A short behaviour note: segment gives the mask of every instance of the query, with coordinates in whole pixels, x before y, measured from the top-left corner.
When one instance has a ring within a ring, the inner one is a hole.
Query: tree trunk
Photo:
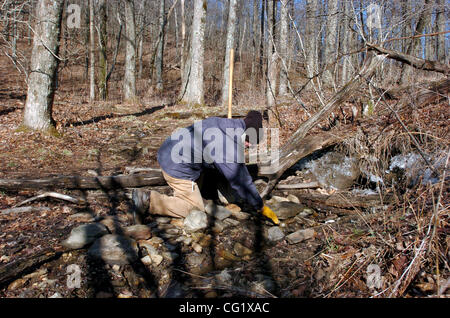
[[[136,98],[136,42],[135,19],[134,4],[134,0],[124,0],[125,4],[125,14],[126,36],[126,46],[125,69],[124,84],[123,88],[124,92],[124,99],[127,101],[134,101]]]
[[[258,76],[257,72],[258,54],[259,41],[258,32],[259,9],[259,0],[253,0],[253,14],[252,27],[253,35],[252,39],[253,55],[252,63],[251,78],[251,82],[254,87],[256,84],[256,79]]]
[[[276,83],[276,67],[277,57],[274,48],[276,36],[275,32],[276,30],[275,22],[276,18],[276,0],[267,0],[266,4],[267,6],[267,24],[269,32],[268,32],[267,55],[268,62],[267,66],[266,87],[266,105],[269,109],[275,105]],[[269,122],[271,121],[269,118]]]
[[[447,31],[446,30],[445,4],[445,0],[437,0],[438,7],[437,8],[437,14],[436,18],[437,30],[442,34],[438,35],[437,54],[437,61],[441,62],[442,63],[446,63],[447,59],[446,48],[446,35],[441,33]]]
[[[90,41],[89,48],[90,54],[89,52],[90,68],[89,72],[90,82],[90,92],[89,97],[92,102],[95,98],[95,45],[94,16],[94,0],[89,0],[89,31]]]
[[[31,61],[31,70],[28,82],[28,90],[24,113],[24,119],[23,123],[26,127],[37,130],[48,130],[52,128],[54,124],[52,117],[52,108],[57,78],[58,59],[63,5],[64,1],[44,0],[40,0],[37,5],[35,31]]]
[[[312,78],[317,71],[318,61],[317,34],[317,24],[318,20],[316,16],[318,8],[318,0],[307,0],[306,6],[307,24],[307,42],[308,44],[306,50],[306,66],[307,74],[308,78]]]
[[[163,89],[163,59],[165,39],[165,26],[166,22],[165,11],[165,0],[160,0],[159,17],[159,35],[157,51],[156,60],[156,90],[160,93]]]
[[[230,0],[229,9],[227,28],[226,44],[225,59],[225,63],[223,68],[222,93],[222,106],[228,106],[229,92],[230,80],[229,76],[230,64],[230,50],[234,49],[235,39],[236,16],[237,0]]]
[[[339,5],[338,0],[328,0],[328,13],[325,43],[324,64],[329,64],[335,60],[336,50],[336,43],[338,20],[338,15]],[[333,86],[334,82],[334,75],[330,69],[327,69],[324,73],[324,84],[329,86]]]
[[[186,88],[182,100],[189,104],[195,104],[204,105],[204,81],[203,77],[204,69],[204,37],[206,21],[207,5],[207,0],[194,0],[194,13],[192,26],[190,56],[190,69],[186,84]]]
[[[99,92],[100,98],[105,101],[107,97],[107,83],[106,79],[108,71],[107,70],[107,40],[108,42],[107,33],[107,9],[106,0],[99,0],[98,4],[99,8],[99,19],[100,17],[99,26],[99,45],[100,49],[99,54],[99,76],[98,80]]]
[[[181,0],[180,2],[181,10],[181,55],[180,68],[181,82],[184,83],[185,62],[186,58],[186,51],[185,47],[186,37],[186,28],[185,7],[185,0]]]
[[[287,82],[288,78],[287,74],[288,56],[288,28],[289,22],[288,24],[289,19],[288,14],[289,16],[289,0],[281,1],[280,28],[280,44],[279,53],[283,61],[280,71],[279,95],[282,96],[287,94]]]
[[[414,36],[420,34],[422,34],[425,28],[426,24],[427,15],[431,14],[430,13],[430,0],[425,0],[423,6],[422,11],[418,19],[414,32],[409,35]],[[413,39],[412,38],[411,42],[406,51],[406,55],[417,55],[419,46],[421,45],[421,38]],[[412,68],[406,65],[402,65],[401,73],[400,78],[401,83],[406,83],[406,81],[410,80],[412,76]]]

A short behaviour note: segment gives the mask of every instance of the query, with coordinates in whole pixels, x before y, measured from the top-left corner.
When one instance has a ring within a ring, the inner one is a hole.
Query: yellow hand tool
[[[264,206],[262,210],[262,214],[272,220],[274,223],[278,225],[279,223],[278,217],[277,216],[268,206]]]

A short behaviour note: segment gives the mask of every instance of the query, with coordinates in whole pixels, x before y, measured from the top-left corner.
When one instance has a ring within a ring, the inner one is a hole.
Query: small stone
[[[150,256],[148,255],[146,256],[142,258],[141,257],[141,261],[143,264],[148,266],[152,264],[152,260]]]
[[[283,197],[277,196],[272,196],[270,200],[269,200],[272,204],[274,203],[287,202],[290,200],[288,199]]]
[[[73,214],[68,217],[71,220],[79,222],[84,222],[86,223],[93,222],[95,219],[93,215],[89,213],[75,213],[77,214]]]
[[[162,238],[158,237],[154,236],[156,237],[153,237],[149,240],[146,241],[148,242],[154,246],[157,246],[163,243],[165,241]]]
[[[300,201],[297,196],[293,195],[294,194],[289,194],[287,197],[288,200],[295,203],[300,204]]]
[[[233,220],[235,219],[227,218],[229,219],[225,219],[224,222],[225,223],[231,226],[238,226],[242,223],[237,220]]]
[[[177,227],[182,228],[184,227],[184,220],[179,218],[175,218],[177,219],[173,219],[170,221],[170,225],[171,224]]]
[[[252,250],[242,245],[241,243],[237,242],[234,246],[234,251],[237,256],[241,257],[249,255],[250,255],[254,252]]]
[[[238,205],[234,204],[228,204],[226,207],[229,211],[233,213],[234,212],[241,212],[241,209]]]
[[[6,263],[10,261],[10,256],[4,255],[3,254],[0,258],[0,262],[2,262]]]
[[[283,239],[285,236],[282,230],[277,226],[272,226],[274,227],[269,228],[267,232],[267,237],[269,241],[275,242]]]
[[[102,224],[98,223],[92,223],[88,224],[85,224],[77,227],[72,230],[68,238],[62,242],[62,245],[67,248],[74,249],[79,249],[91,243],[96,239],[108,233],[107,227]]]
[[[48,297],[50,298],[63,298],[61,294],[57,292],[56,292],[51,296]]]
[[[192,245],[192,249],[193,248],[195,252],[200,253],[198,254],[202,253],[203,249],[201,245],[197,243],[193,243]]]
[[[246,220],[250,218],[251,214],[244,212],[241,211],[237,212],[233,212],[232,210],[232,215],[235,219],[240,220]]]
[[[288,219],[294,217],[303,211],[305,208],[304,206],[299,204],[288,201],[285,201],[281,202],[277,202],[270,205],[270,207],[275,213],[280,220],[283,220]]]
[[[171,222],[171,218],[167,217],[158,217],[154,220],[159,224],[167,224]]]
[[[230,285],[232,278],[232,277],[228,271],[227,269],[222,270],[219,274],[215,275],[215,278],[221,283],[225,284]]]
[[[184,226],[185,230],[189,232],[193,232],[201,230],[207,228],[208,224],[207,216],[205,212],[200,211],[196,210],[192,210],[189,214],[184,220]]]
[[[155,266],[159,266],[163,260],[163,256],[159,255],[152,255],[151,258],[152,264]]]
[[[216,219],[221,221],[231,216],[233,214],[228,209],[222,206],[216,205],[212,203],[208,203],[205,207],[205,212],[212,216]]]
[[[137,224],[139,225],[134,225],[126,227],[123,230],[125,235],[137,240],[144,240],[149,239],[152,235],[150,228],[148,227],[149,226]]]
[[[224,231],[224,230],[230,226],[230,225],[226,223],[219,220],[215,220],[214,225],[215,226],[211,229],[216,233],[220,233]]]
[[[307,229],[303,230],[299,230],[286,236],[287,239],[290,244],[294,244],[313,238],[315,234],[315,231],[312,229]]]
[[[306,207],[305,207],[301,213],[300,212],[299,216],[304,217],[306,217],[314,213],[314,210],[310,208]]]
[[[102,259],[106,263],[112,265],[116,264],[119,265],[123,265],[132,263],[138,259],[138,248],[137,243],[133,240],[126,237],[113,234],[108,234],[96,240],[92,246],[88,251],[88,255],[94,258]]]
[[[99,221],[99,223],[104,224],[102,225],[106,226],[110,233],[115,233],[117,228],[120,228],[119,221],[117,218],[110,216],[108,216]]]
[[[120,266],[116,264],[112,266],[113,271],[118,272],[120,271]]]

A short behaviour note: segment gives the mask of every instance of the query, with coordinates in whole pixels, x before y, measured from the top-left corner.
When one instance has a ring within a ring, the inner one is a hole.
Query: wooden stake
[[[230,63],[229,88],[229,98],[228,103],[229,101],[228,108],[228,118],[232,119],[232,101],[233,83],[233,76],[234,58],[234,49],[231,49],[230,52]]]

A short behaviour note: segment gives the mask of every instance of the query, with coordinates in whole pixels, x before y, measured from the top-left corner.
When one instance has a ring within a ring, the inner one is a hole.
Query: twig
[[[18,207],[30,202],[43,198],[50,197],[54,198],[71,202],[76,204],[80,204],[86,202],[82,199],[75,198],[67,195],[66,195],[54,192],[46,192],[44,193],[36,196],[25,200],[13,206],[13,208]]]
[[[280,184],[276,186],[276,189],[284,190],[287,189],[304,189],[315,188],[319,188],[320,186],[319,182],[315,182],[316,181],[312,182],[303,183],[291,184]]]

